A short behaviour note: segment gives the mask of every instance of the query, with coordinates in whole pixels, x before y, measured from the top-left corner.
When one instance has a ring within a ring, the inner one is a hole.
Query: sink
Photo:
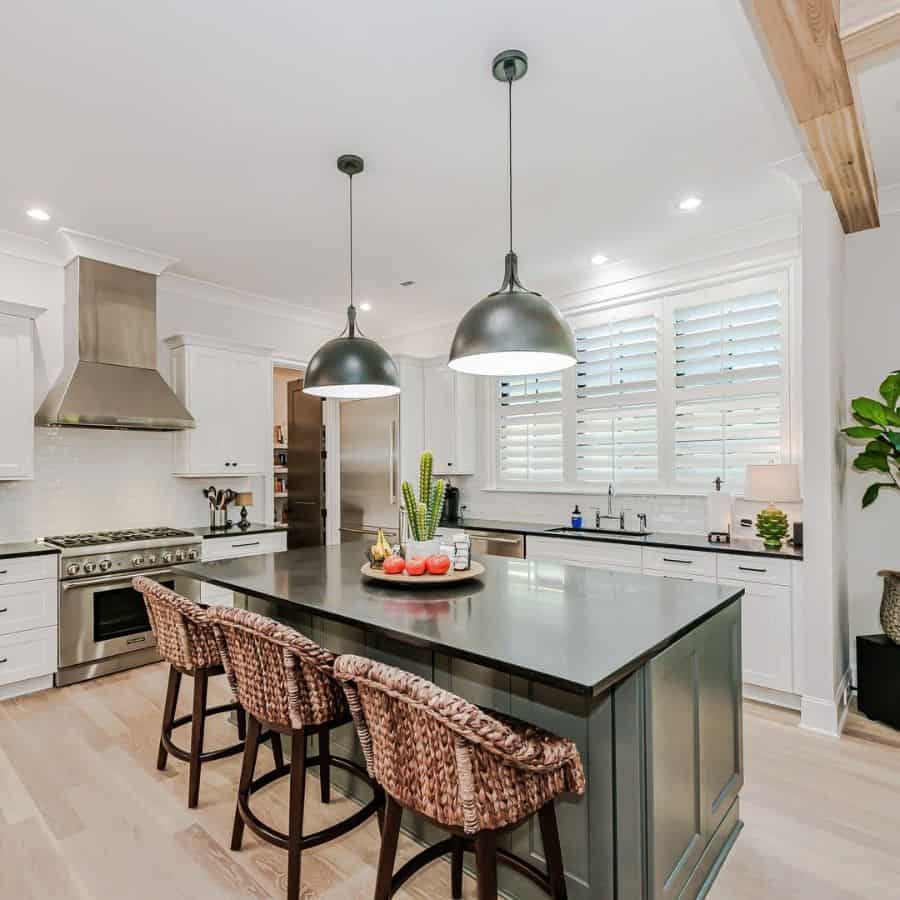
[[[646,537],[653,533],[649,531],[638,531],[625,529],[613,528],[608,529],[583,527],[581,528],[574,528],[567,526],[546,529],[546,533],[552,533],[570,535],[580,535],[584,534],[593,535],[598,535]]]

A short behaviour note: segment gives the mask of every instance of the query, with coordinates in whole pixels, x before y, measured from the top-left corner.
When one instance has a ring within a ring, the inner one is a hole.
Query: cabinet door
[[[742,601],[742,632],[743,678],[745,682],[776,690],[793,691],[793,677],[791,588],[784,586],[719,579],[721,583],[745,588],[745,594]]]
[[[227,398],[226,441],[228,466],[226,472],[243,475],[260,473],[264,471],[266,450],[271,437],[271,425],[268,421],[266,400],[271,393],[271,367],[267,360],[261,357],[243,354],[231,354],[227,357],[229,394]]]
[[[455,459],[456,453],[456,443],[454,431],[454,391],[453,372],[445,366],[426,366],[424,373],[424,425],[425,449],[430,450],[434,458],[433,471],[435,475],[456,475]]]
[[[188,464],[192,474],[216,474],[226,472],[225,461],[229,460],[228,451],[231,434],[229,415],[232,407],[229,378],[225,355],[221,351],[197,347],[191,350],[187,364],[188,409],[196,421],[196,427],[189,432],[190,449]]]
[[[453,408],[455,455],[451,474],[467,475],[475,473],[477,444],[476,429],[476,376],[460,373],[452,373],[454,388],[454,404]]]
[[[0,318],[0,381],[7,386],[0,409],[0,432],[3,436],[0,446],[0,480],[25,479],[33,477],[34,392],[32,332],[33,328],[32,320],[3,314]]]

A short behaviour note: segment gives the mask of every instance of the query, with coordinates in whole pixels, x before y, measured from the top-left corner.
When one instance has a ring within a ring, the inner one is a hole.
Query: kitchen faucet
[[[606,519],[614,520],[618,519],[620,523],[620,528],[624,530],[624,512],[618,516],[613,513],[613,501],[615,493],[614,483],[610,482],[608,488],[607,498],[608,496],[607,512],[605,515],[601,514],[600,507],[592,507],[595,511],[595,528],[599,529],[603,526],[601,520]]]

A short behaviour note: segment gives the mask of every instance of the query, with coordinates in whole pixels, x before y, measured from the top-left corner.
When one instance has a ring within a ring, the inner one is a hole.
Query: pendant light
[[[512,83],[525,75],[528,65],[526,53],[518,50],[507,50],[498,54],[493,61],[493,74],[496,79],[509,85],[509,251],[506,256],[504,281],[500,289],[490,294],[470,308],[458,325],[451,347],[449,366],[458,371],[481,375],[518,375],[557,371],[574,365],[576,361],[574,336],[570,327],[556,307],[539,294],[524,288],[518,278],[516,254],[513,249],[512,232]]]
[[[364,170],[364,160],[359,156],[347,154],[337,158],[337,169],[349,177],[350,263],[350,301],[347,311],[347,326],[340,336],[327,342],[318,349],[308,364],[304,378],[303,392],[326,398],[349,399],[363,399],[389,396],[400,393],[398,369],[391,356],[376,342],[363,336],[356,323],[357,310],[354,304],[353,281],[353,197],[352,178]]]

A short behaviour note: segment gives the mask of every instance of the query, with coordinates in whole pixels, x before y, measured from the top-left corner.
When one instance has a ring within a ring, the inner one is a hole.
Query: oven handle
[[[171,569],[157,569],[153,570],[137,571],[129,575],[120,574],[114,574],[95,578],[62,583],[61,588],[63,592],[73,589],[113,583],[114,582],[130,583],[133,577],[139,575],[150,576],[154,577],[175,575],[175,570]]]

